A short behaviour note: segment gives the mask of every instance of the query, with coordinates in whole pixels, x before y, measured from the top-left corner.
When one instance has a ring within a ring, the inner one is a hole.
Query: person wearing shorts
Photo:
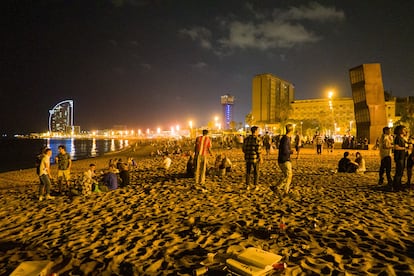
[[[63,144],[58,147],[59,152],[55,159],[55,161],[58,166],[58,176],[57,174],[58,183],[59,193],[69,190],[70,170],[72,162],[69,153],[66,152],[66,148]]]

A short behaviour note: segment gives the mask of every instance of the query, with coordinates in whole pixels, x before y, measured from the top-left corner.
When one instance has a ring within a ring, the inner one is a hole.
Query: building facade
[[[233,120],[233,112],[234,100],[234,96],[232,96],[228,94],[221,96],[221,101],[223,116],[222,115],[223,121],[223,129],[230,129],[232,128],[231,124]]]
[[[252,108],[251,113],[254,123],[259,126],[272,125],[285,122],[289,117],[291,113],[291,104],[294,99],[294,88],[293,84],[274,75],[268,73],[257,75],[253,78],[252,89]]]
[[[73,100],[66,100],[60,102],[53,107],[49,112],[49,121],[48,123],[50,132],[55,133],[68,134],[72,134],[74,131],[73,124],[74,126],[74,117]]]
[[[385,110],[386,110],[385,104],[383,84],[380,64],[374,63],[376,64],[363,64],[349,70],[349,73],[354,104],[355,119],[357,132],[356,133],[357,138],[367,138],[369,143],[374,143],[377,137],[380,137],[382,133],[382,128],[388,124]]]
[[[290,118],[297,124],[301,123],[303,129],[303,123],[305,123],[305,128],[309,127],[314,128],[316,125],[320,132],[328,136],[348,134],[355,135],[355,128],[354,103],[352,98],[339,98],[335,99],[316,99],[296,100],[291,104],[293,112]]]

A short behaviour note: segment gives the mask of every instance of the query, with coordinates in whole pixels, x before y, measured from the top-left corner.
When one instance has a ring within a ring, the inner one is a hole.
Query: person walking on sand
[[[246,166],[246,174],[245,176],[247,189],[250,189],[250,185],[251,171],[253,167],[253,178],[254,188],[258,191],[258,185],[257,187],[258,182],[259,172],[259,165],[262,164],[261,147],[260,139],[258,136],[258,126],[251,126],[251,135],[247,136],[243,143],[242,150],[244,154]]]
[[[389,127],[384,127],[383,129],[383,133],[380,138],[379,143],[379,147],[378,145],[381,160],[379,172],[379,178],[378,185],[383,185],[384,179],[383,175],[385,171],[387,179],[387,184],[391,189],[393,180],[392,181],[391,173],[392,159],[391,159],[393,144],[391,133],[391,131]]]
[[[283,190],[284,188],[285,195],[289,193],[291,183],[293,174],[292,171],[291,155],[293,152],[291,149],[291,139],[293,135],[293,129],[294,129],[292,124],[287,124],[285,128],[286,128],[286,133],[281,139],[279,147],[278,164],[281,170],[283,175],[279,183],[277,188]]]
[[[66,147],[63,145],[59,145],[58,149],[59,153],[58,154],[55,158],[55,163],[57,163],[58,167],[58,172],[57,176],[58,180],[58,185],[59,193],[61,193],[65,190],[69,190],[70,171],[72,163],[70,156],[66,151]],[[63,182],[65,183],[63,187]]]
[[[407,156],[408,144],[405,137],[406,137],[407,131],[406,127],[402,125],[398,125],[394,130],[394,134],[396,135],[394,139],[394,160],[396,165],[394,178],[393,185],[393,190],[398,191],[402,189],[402,185],[401,181],[403,174],[405,166],[406,158]]]
[[[196,164],[195,169],[195,181],[196,185],[202,184],[200,185],[204,186],[205,184],[205,178],[208,161],[208,155],[212,156],[211,148],[212,146],[210,138],[208,136],[208,130],[204,129],[202,132],[202,136],[197,137],[195,143],[195,160]],[[205,187],[202,187],[203,191],[205,191]]]
[[[54,199],[54,197],[50,196],[51,180],[50,163],[50,159],[52,155],[52,151],[50,148],[46,148],[44,151],[43,157],[40,163],[39,168],[39,177],[40,181],[39,190],[39,201],[43,201],[43,199]]]

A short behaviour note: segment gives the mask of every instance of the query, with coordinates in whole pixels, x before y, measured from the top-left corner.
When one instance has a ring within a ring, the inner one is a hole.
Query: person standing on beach
[[[406,127],[402,125],[398,125],[394,130],[394,134],[396,135],[394,139],[394,160],[396,165],[394,178],[393,185],[393,191],[397,191],[401,190],[402,186],[401,180],[403,175],[407,154],[408,144],[405,138],[407,133]]]
[[[263,162],[261,154],[261,144],[260,139],[258,136],[258,126],[251,126],[251,135],[246,138],[243,143],[242,150],[244,154],[246,165],[246,185],[247,189],[250,189],[250,185],[251,171],[253,167],[253,181],[256,191],[258,188],[259,165]]]
[[[271,138],[268,132],[267,131],[263,137],[263,146],[264,146],[266,151],[266,155],[269,155],[270,154],[271,144]]]
[[[413,165],[414,167],[414,147],[412,147],[411,153],[408,157],[407,162],[407,182],[406,184],[409,189],[411,185],[411,184]]]
[[[287,124],[285,128],[286,128],[286,133],[281,139],[279,147],[278,164],[282,172],[283,176],[280,181],[278,185],[278,189],[284,189],[286,195],[289,193],[291,183],[293,174],[292,171],[292,165],[290,156],[293,152],[291,149],[291,139],[293,135],[293,129],[294,129],[292,124]]]
[[[317,133],[315,139],[316,147],[318,156],[319,155],[323,154],[322,153],[322,148],[324,140],[321,134],[319,133]]]
[[[51,180],[50,163],[50,159],[52,155],[52,151],[50,148],[46,148],[44,151],[43,157],[40,163],[39,168],[39,177],[40,181],[39,190],[39,201],[43,201],[44,198],[49,199],[54,199],[54,197],[50,196]]]
[[[212,146],[210,138],[208,136],[208,130],[204,129],[202,132],[202,136],[200,136],[196,138],[195,147],[195,163],[196,161],[195,170],[195,182],[198,186],[198,184],[205,185],[205,177],[208,160],[208,155],[212,156],[211,148]],[[205,190],[205,188],[202,189]]]
[[[382,185],[384,181],[384,171],[386,174],[388,187],[389,186],[391,189],[393,181],[391,175],[391,171],[392,161],[391,157],[392,153],[393,143],[391,135],[391,131],[389,127],[384,127],[383,129],[383,133],[380,138],[378,147],[380,152],[380,156],[381,160],[379,174],[379,180],[378,185]]]
[[[58,183],[59,193],[61,193],[65,190],[69,190],[70,170],[72,163],[70,156],[66,151],[66,147],[64,145],[60,145],[58,148],[59,153],[58,154],[55,159],[55,163],[57,163],[58,167]],[[65,186],[63,188],[63,182],[65,182]]]
[[[294,139],[294,145],[296,152],[296,159],[300,158],[299,157],[300,148],[302,147],[302,139],[300,133],[299,135],[299,131],[297,131],[295,136]]]

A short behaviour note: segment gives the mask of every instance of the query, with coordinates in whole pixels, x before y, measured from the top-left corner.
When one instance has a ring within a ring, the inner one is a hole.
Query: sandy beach
[[[247,190],[244,184],[244,163],[241,149],[215,149],[214,154],[225,152],[233,162],[233,171],[222,180],[216,177],[207,177],[207,193],[193,188],[194,179],[183,177],[188,157],[174,156],[170,170],[166,175],[160,168],[161,158],[150,157],[146,154],[126,152],[94,159],[73,162],[72,176],[80,175],[91,162],[96,163],[98,171],[106,167],[110,158],[124,158],[137,155],[138,167],[131,172],[131,186],[110,192],[94,193],[90,196],[56,196],[55,200],[37,201],[38,179],[33,169],[0,174],[0,275],[9,275],[22,261],[49,260],[53,262],[53,272],[63,275],[192,275],[193,270],[199,268],[208,253],[236,254],[249,247],[256,247],[282,256],[288,267],[278,274],[287,275],[414,275],[414,191],[388,192],[378,185],[379,156],[375,150],[361,151],[366,161],[368,172],[362,175],[335,173],[338,160],[342,157],[344,150],[338,150],[318,156],[313,148],[301,149],[299,160],[293,160],[293,179],[291,193],[283,196],[273,192],[270,188],[282,174],[277,165],[277,152],[266,157],[261,169],[259,190]],[[219,275],[218,271],[211,270],[208,275]],[[280,222],[287,226],[280,230]],[[351,150],[353,160],[356,150]]]

